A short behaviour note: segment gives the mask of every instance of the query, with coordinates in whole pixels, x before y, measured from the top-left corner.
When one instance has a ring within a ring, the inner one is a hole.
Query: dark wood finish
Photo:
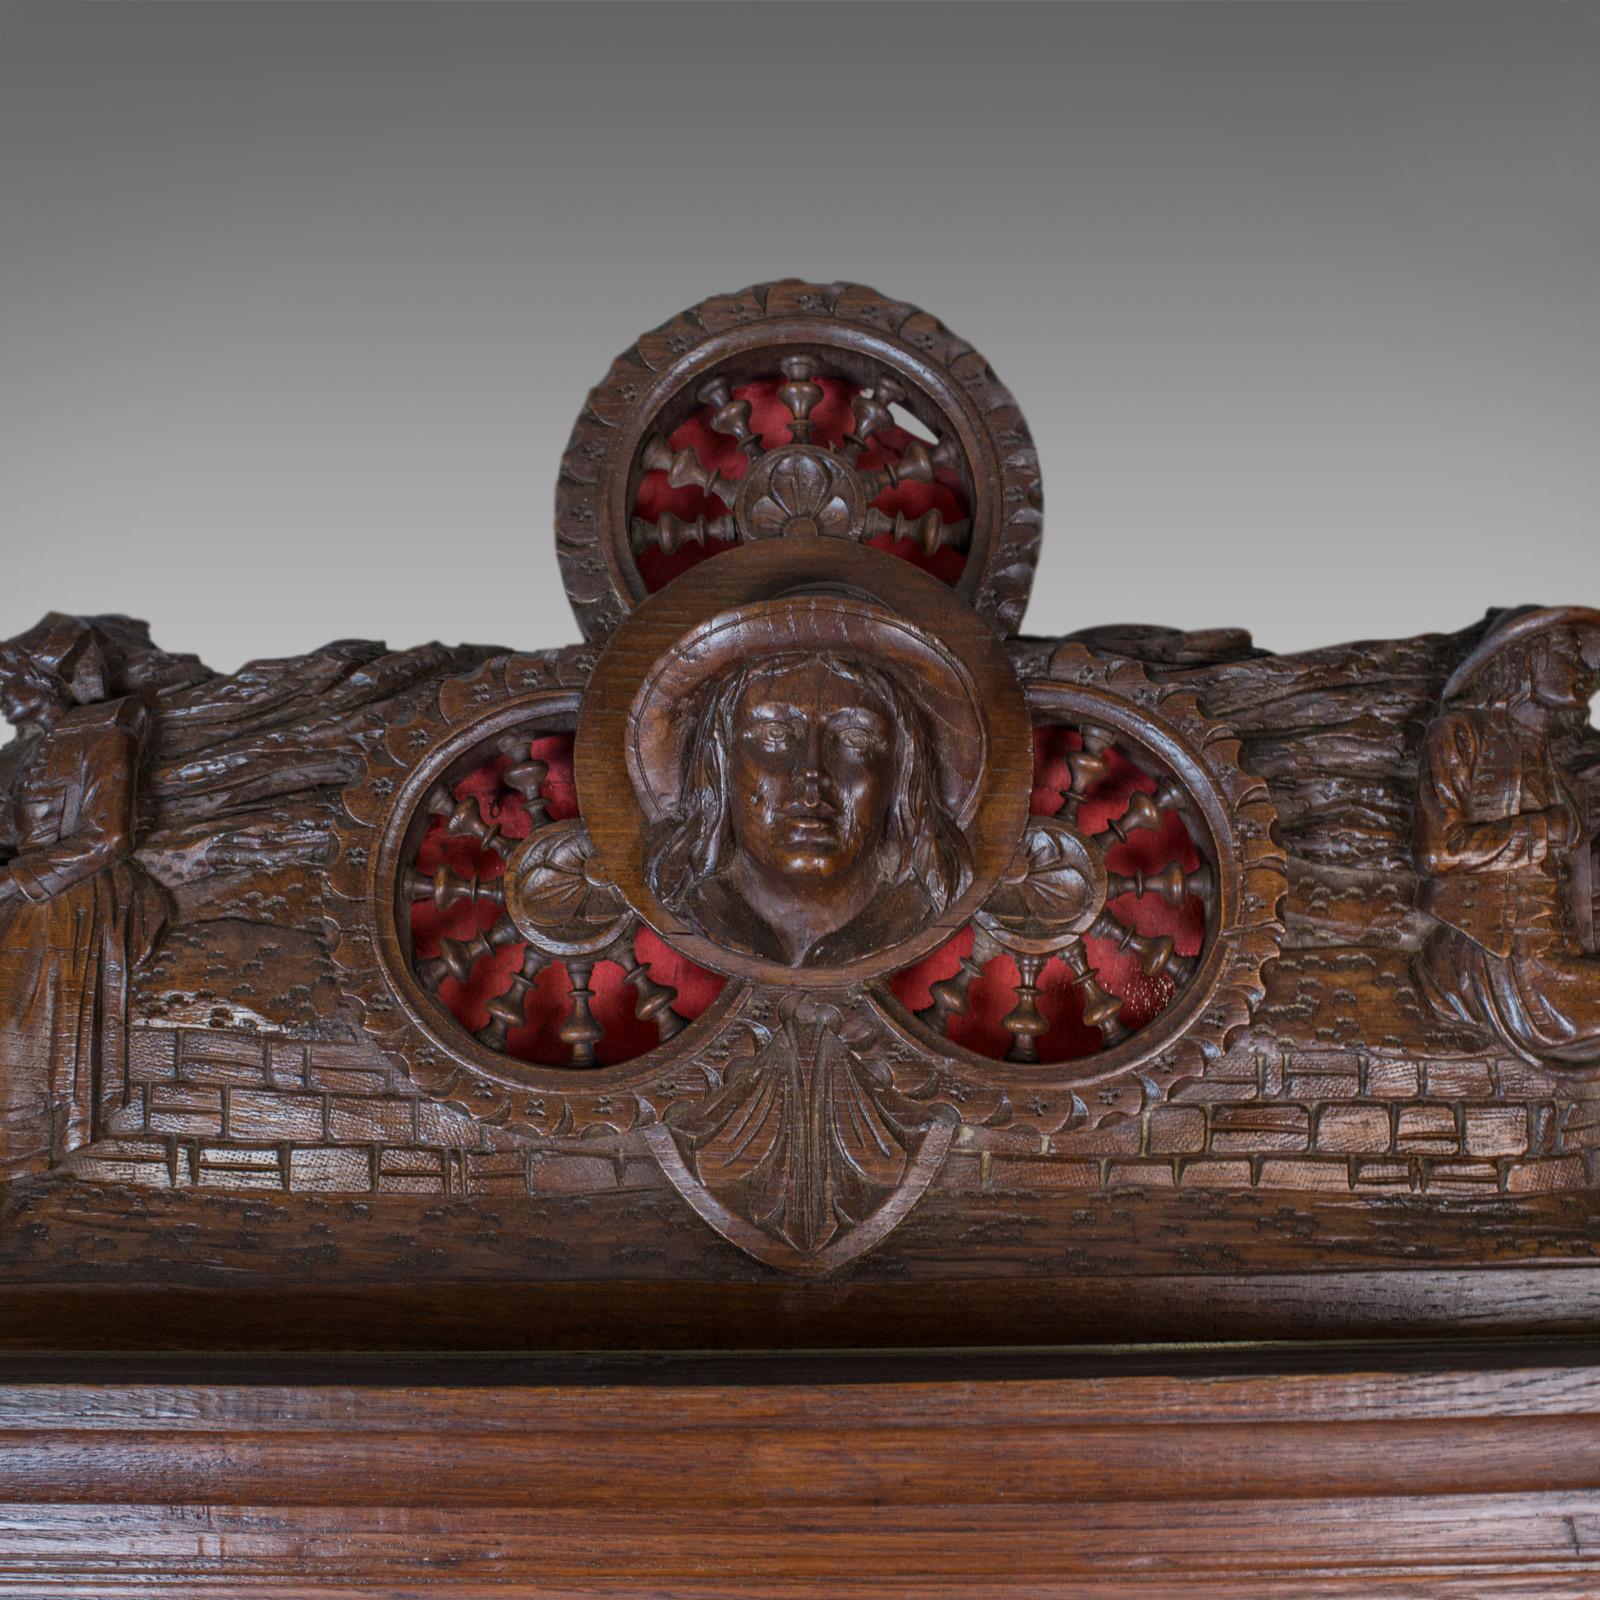
[[[111,1374],[82,1363],[0,1371],[0,1449],[4,1486],[0,1593],[36,1593],[65,1582],[79,1596],[263,1594],[305,1600],[350,1594],[775,1596],[852,1595],[1574,1596],[1593,1593],[1600,1559],[1600,1392],[1590,1346],[1507,1363],[1465,1353],[1336,1355],[1309,1369],[1267,1351],[1199,1377],[1138,1360],[925,1361],[532,1365],[489,1363],[217,1367],[140,1362]]]
[[[1369,1594],[1595,1593],[1592,1352],[1541,1357],[1538,1340],[1600,1337],[1600,956],[1595,935],[1600,742],[1583,711],[1600,674],[1600,611],[1570,605],[1499,612],[1460,633],[1272,656],[1237,631],[1108,626],[1063,639],[1019,636],[1042,524],[1037,460],[1021,413],[978,354],[925,314],[856,286],[783,282],[708,301],[641,338],[591,394],[560,468],[557,551],[586,644],[534,651],[347,643],[218,676],[125,618],[50,616],[0,649],[0,698],[20,737],[0,753],[0,1339],[13,1379],[0,1411],[0,1592],[1056,1594]],[[628,1366],[626,1351],[835,1351],[821,1366]],[[1009,1351],[969,1367],[845,1368],[848,1350]],[[614,1352],[605,1366],[453,1367],[444,1358],[499,1352]],[[1182,1348],[1166,1373],[1082,1350],[1141,1342]],[[155,1353],[190,1362],[48,1372],[44,1360]],[[435,1353],[443,1366],[387,1365],[381,1352]],[[1376,1341],[1446,1341],[1404,1361]],[[1078,1346],[1048,1370],[1023,1351]]]
[[[999,642],[938,582],[885,555],[843,543],[819,556],[811,538],[762,542],[686,575],[629,619],[596,665],[576,744],[576,775],[600,864],[628,902],[694,960],[759,982],[846,993],[929,952],[976,914],[1015,855],[1024,820],[1031,763],[1028,714],[1015,674]],[[789,680],[784,704],[748,691],[780,668],[808,671],[832,662],[824,680]],[[853,748],[823,726],[825,716],[848,719]],[[819,917],[823,925],[813,940],[800,936]],[[808,836],[781,835],[780,820]]]

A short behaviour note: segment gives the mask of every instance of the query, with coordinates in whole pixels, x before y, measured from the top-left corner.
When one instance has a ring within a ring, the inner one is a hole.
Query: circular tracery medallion
[[[556,539],[565,585],[586,637],[603,641],[635,606],[711,556],[719,558],[753,540],[817,533],[856,539],[936,575],[977,615],[1004,634],[1018,630],[1031,584],[1041,528],[1040,469],[1025,419],[982,355],[927,313],[862,285],[784,280],[710,298],[640,337],[591,392],[566,447],[557,493]]]
[[[855,987],[925,954],[976,913],[1015,854],[1027,808],[1031,735],[1020,685],[999,643],[944,586],[888,557],[853,545],[786,539],[750,546],[738,558],[687,575],[630,617],[599,661],[579,726],[575,757],[579,797],[601,866],[638,915],[687,958],[716,970],[781,986]]]

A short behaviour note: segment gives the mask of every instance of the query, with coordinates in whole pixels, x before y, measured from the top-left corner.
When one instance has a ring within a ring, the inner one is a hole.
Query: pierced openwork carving
[[[364,999],[367,1027],[430,1092],[506,1122],[537,1127],[632,1124],[641,1108],[616,1089],[649,1081],[666,1046],[704,1012],[721,1016],[721,979],[671,959],[593,861],[586,825],[572,811],[569,750],[578,697],[543,685],[560,679],[567,664],[500,658],[463,686],[448,685],[435,709],[390,730],[362,780],[348,790],[335,881],[350,897],[338,950],[348,981]],[[690,996],[653,974],[663,964],[690,979]],[[512,681],[533,691],[509,695]],[[562,766],[552,790],[551,761]]]
[[[1016,638],[1040,529],[1038,468],[1024,422],[981,358],[926,314],[856,286],[782,282],[711,300],[640,339],[591,395],[561,468],[557,541],[565,582],[592,644],[536,654],[347,642],[220,677],[121,618],[50,618],[0,649],[0,698],[25,735],[0,755],[0,1175],[279,1193],[300,1272],[304,1193],[368,1195],[377,1228],[390,1195],[505,1198],[503,1243],[521,1252],[530,1195],[567,1273],[727,1269],[732,1243],[753,1263],[800,1275],[831,1272],[884,1240],[939,1180],[935,1216],[890,1272],[944,1252],[943,1273],[1042,1219],[1064,1191],[1138,1186],[1447,1196],[1591,1188],[1600,1169],[1600,1116],[1584,1079],[1600,1062],[1600,958],[1594,937],[1600,743],[1581,713],[1600,676],[1600,612],[1571,606],[1502,613],[1466,633],[1274,657],[1234,629],[1095,628],[1070,639]]]
[[[1041,499],[1036,455],[1019,409],[979,354],[925,313],[856,284],[815,285],[789,280],[710,299],[641,338],[592,392],[563,459],[557,502],[558,548],[569,595],[588,638],[605,639],[626,611],[700,561],[746,542],[781,537],[839,537],[880,547],[932,572],[1005,632],[1019,625],[1036,561]],[[898,412],[927,437],[902,427]]]
[[[1193,697],[1158,686],[1132,663],[1113,668],[1079,646],[1067,646],[1050,662],[1051,677],[1027,684],[1036,733],[1032,814],[1016,857],[972,922],[947,948],[894,980],[894,993],[911,1010],[914,1027],[1005,1063],[1004,1082],[1036,1092],[1045,1086],[1097,1083],[1121,1073],[1133,1104],[1217,1051],[1263,991],[1262,966],[1277,953],[1287,881],[1282,852],[1270,836],[1275,815],[1262,784],[1243,769],[1237,738],[1201,711]],[[1010,995],[1004,1016],[984,1035],[962,1025],[978,983]],[[1135,1067],[1151,1081],[1125,1077]]]

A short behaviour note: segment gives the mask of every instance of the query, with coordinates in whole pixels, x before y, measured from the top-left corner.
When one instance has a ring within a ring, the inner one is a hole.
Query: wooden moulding
[[[858,285],[783,281],[711,298],[639,338],[590,394],[559,468],[556,553],[584,643],[403,648],[356,640],[222,674],[157,646],[142,622],[55,614],[0,647],[0,709],[23,734],[0,754],[0,1596],[785,1596],[1462,1596],[1600,1595],[1600,739],[1583,718],[1600,674],[1600,610],[1565,604],[1498,611],[1458,632],[1276,655],[1237,630],[1105,625],[1064,637],[1019,633],[1043,533],[1038,459],[1023,415],[980,354],[929,315]]]
[[[1600,1388],[1593,1347],[1556,1343],[1521,1349],[1325,1347],[1313,1357],[1266,1346],[1179,1364],[1170,1353],[1008,1356],[518,1361],[117,1361],[9,1360],[0,1372],[0,1594],[263,1596],[312,1600],[379,1593],[491,1597],[643,1594],[712,1600],[774,1596],[1265,1596],[1576,1596],[1593,1594],[1600,1554]]]

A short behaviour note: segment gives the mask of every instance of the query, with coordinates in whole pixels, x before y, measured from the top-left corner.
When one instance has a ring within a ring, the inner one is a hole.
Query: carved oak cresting
[[[660,1194],[705,1245],[793,1273],[828,1273],[884,1242],[934,1184],[992,1210],[1008,1194],[1127,1186],[1508,1196],[1600,1180],[1600,964],[1594,934],[1600,747],[1584,713],[1600,675],[1600,613],[1574,606],[1499,612],[1465,633],[1275,657],[1238,632],[1107,626],[1063,640],[1018,635],[1043,527],[1037,461],[1023,416],[980,355],[926,314],[857,285],[781,282],[710,300],[640,338],[589,396],[560,468],[556,549],[586,643],[542,651],[345,644],[223,676],[154,647],[141,623],[54,615],[0,649],[0,690],[18,737],[0,756],[0,1169],[12,1180],[341,1195],[535,1196],[572,1207],[603,1193]]]

